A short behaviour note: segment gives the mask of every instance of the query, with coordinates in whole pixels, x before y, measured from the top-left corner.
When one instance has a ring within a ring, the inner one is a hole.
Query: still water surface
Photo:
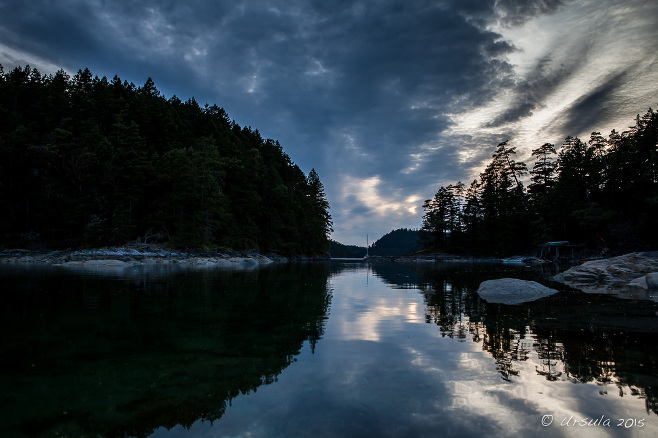
[[[464,263],[442,264],[364,263],[334,261],[330,263],[272,266],[246,271],[137,268],[113,272],[74,271],[49,267],[0,266],[0,436],[279,437],[602,436],[658,436],[658,306],[655,302],[624,300],[563,289],[557,295],[519,306],[489,305],[474,293],[482,280],[504,277],[544,280],[547,275],[521,267]]]

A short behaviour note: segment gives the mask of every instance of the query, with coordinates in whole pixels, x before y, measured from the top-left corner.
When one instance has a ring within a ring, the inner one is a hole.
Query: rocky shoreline
[[[587,293],[608,294],[616,295],[623,298],[658,300],[658,251],[651,252],[638,252],[610,258],[590,261],[571,268],[553,277],[553,280]]]
[[[163,265],[174,264],[198,267],[249,267],[296,261],[305,261],[320,260],[325,258],[304,256],[286,257],[274,254],[263,255],[253,251],[245,252],[240,252],[229,250],[192,251],[179,251],[146,244],[137,244],[117,247],[108,247],[84,250],[71,250],[44,252],[37,252],[20,249],[15,249],[0,251],[0,264],[44,264],[69,267],[108,268],[117,268],[147,265]]]

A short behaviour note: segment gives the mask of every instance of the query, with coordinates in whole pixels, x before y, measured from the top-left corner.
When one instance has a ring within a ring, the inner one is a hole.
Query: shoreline
[[[380,261],[395,262],[477,262],[500,263],[536,263],[539,259],[529,257],[509,259],[493,256],[476,256],[436,253],[431,254],[415,255],[385,256],[371,256],[367,258],[359,259],[349,259],[352,260],[360,260],[374,262]]]
[[[299,256],[287,257],[275,254],[261,254],[255,251],[241,252],[223,249],[180,251],[157,245],[136,243],[120,246],[81,250],[36,251],[22,249],[0,249],[0,266],[49,266],[91,271],[122,272],[129,269],[142,268],[249,269],[275,264],[339,260],[370,263],[375,262],[392,262],[432,264],[437,263],[473,263],[520,264],[526,266],[540,266],[546,262],[535,258],[516,257],[507,259],[491,256],[469,256],[436,253],[432,254],[396,256],[373,256],[362,259],[333,259],[328,256]],[[586,293],[615,295],[621,298],[648,299],[658,302],[658,251],[628,253],[621,256],[592,260],[578,263],[563,271],[551,275],[550,280]]]
[[[275,254],[268,254],[264,255],[253,251],[240,252],[231,250],[181,251],[145,244],[133,244],[121,246],[81,250],[33,251],[22,249],[9,249],[0,251],[0,264],[45,264],[55,266],[101,268],[125,268],[139,266],[166,265],[176,265],[198,267],[251,267],[288,262],[327,260],[319,256],[299,256],[287,257]]]

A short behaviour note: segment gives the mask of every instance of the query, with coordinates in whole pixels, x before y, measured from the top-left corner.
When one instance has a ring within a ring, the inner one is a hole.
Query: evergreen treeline
[[[346,245],[330,239],[329,255],[333,258],[363,258],[366,253],[366,248],[361,246],[353,245]]]
[[[433,198],[425,201],[421,238],[426,248],[477,253],[504,254],[526,251],[534,246],[548,241],[567,240],[591,249],[618,251],[653,249],[658,244],[658,114],[650,109],[646,114],[637,116],[635,125],[621,135],[613,130],[607,138],[594,131],[587,142],[568,136],[560,149],[547,142],[532,152],[535,162],[529,172],[525,163],[514,161],[515,149],[504,142],[499,144],[489,165],[469,187],[460,182],[440,188]],[[527,189],[521,178],[529,173],[530,179]]]
[[[263,139],[257,130],[237,125],[222,108],[215,105],[201,107],[193,98],[184,102],[175,96],[167,99],[160,93],[150,77],[141,88],[115,77],[111,80],[94,76],[87,68],[71,77],[62,70],[53,75],[41,75],[38,69],[18,67],[6,74],[0,67],[0,239],[4,244],[14,246],[68,247],[113,245],[137,239],[147,242],[167,242],[176,246],[197,248],[221,246],[287,254],[313,254],[326,252],[332,224],[323,186],[315,170],[306,175],[291,160],[277,141]]]

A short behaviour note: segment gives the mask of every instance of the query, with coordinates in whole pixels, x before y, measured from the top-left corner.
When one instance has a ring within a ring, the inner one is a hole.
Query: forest
[[[531,152],[534,162],[531,169],[523,162],[515,160],[516,149],[506,142],[500,143],[484,171],[468,187],[461,182],[440,187],[433,198],[423,203],[424,214],[420,236],[424,247],[429,250],[492,255],[506,255],[530,252],[537,245],[551,241],[569,241],[584,250],[599,254],[611,254],[630,251],[654,249],[658,246],[658,139],[658,113],[650,109],[643,116],[637,115],[634,126],[621,134],[613,130],[607,138],[594,131],[586,142],[576,137],[566,137],[560,148],[547,142]]]
[[[365,246],[351,245],[346,245],[336,241],[332,239],[330,239],[329,253],[332,258],[362,258],[366,255],[366,250]]]
[[[80,248],[122,244],[137,240],[147,243],[165,243],[182,249],[225,248],[277,253],[285,255],[327,253],[332,222],[323,186],[315,169],[306,174],[293,162],[276,140],[263,139],[257,130],[237,125],[220,106],[198,105],[194,98],[183,101],[175,96],[165,98],[150,77],[140,88],[115,76],[112,80],[94,75],[87,68],[70,77],[63,69],[52,75],[43,75],[35,68],[17,67],[7,73],[0,65],[0,241],[0,246],[38,249]]]

